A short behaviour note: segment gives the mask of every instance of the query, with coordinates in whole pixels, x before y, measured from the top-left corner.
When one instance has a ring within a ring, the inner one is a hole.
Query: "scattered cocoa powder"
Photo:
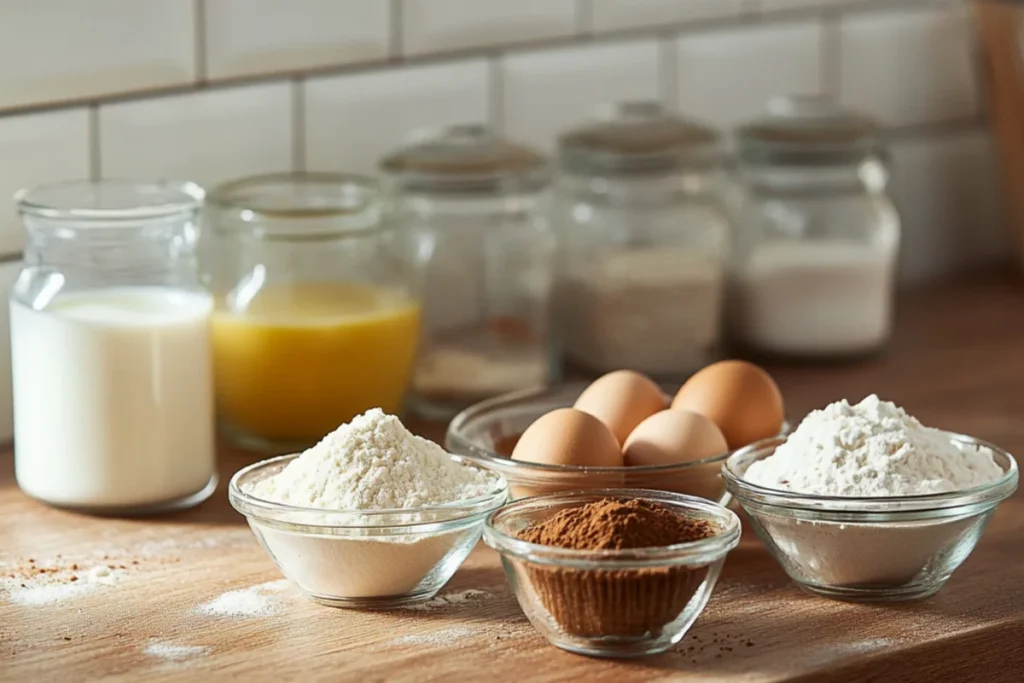
[[[581,638],[619,638],[660,637],[664,630],[685,615],[686,608],[708,575],[711,564],[624,569],[581,569],[518,561],[516,570],[527,573],[525,581],[550,617],[564,633]],[[580,550],[618,550],[659,547],[705,539],[718,533],[718,529],[704,519],[678,512],[669,507],[638,499],[624,500],[608,498],[572,508],[566,508],[522,530],[517,538],[537,544]]]

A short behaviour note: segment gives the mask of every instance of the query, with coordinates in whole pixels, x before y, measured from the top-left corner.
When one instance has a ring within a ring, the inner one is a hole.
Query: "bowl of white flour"
[[[397,418],[375,408],[345,424],[303,453],[269,459],[240,470],[229,483],[229,498],[235,509],[245,515],[258,540],[282,573],[313,601],[332,606],[362,608],[391,607],[431,599],[453,575],[480,538],[486,516],[508,500],[507,482],[500,476],[464,462],[433,443],[410,433]]]
[[[927,597],[939,590],[974,548],[997,505],[1016,490],[1019,470],[1013,457],[998,447],[974,438],[925,426],[897,406],[872,395],[853,405],[844,400],[809,414],[792,434],[756,443],[731,455],[722,468],[726,486],[746,512],[753,528],[793,580],[807,590],[833,598],[866,601],[892,601]]]

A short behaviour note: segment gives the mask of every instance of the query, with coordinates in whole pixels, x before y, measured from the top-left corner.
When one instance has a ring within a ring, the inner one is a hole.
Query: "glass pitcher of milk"
[[[16,478],[24,493],[53,505],[100,513],[146,513],[189,507],[206,499],[216,486],[210,329],[211,297],[199,286],[195,250],[204,191],[196,185],[116,181],[84,181],[50,185],[16,193],[16,205],[29,236],[25,260],[10,301],[15,437]]]

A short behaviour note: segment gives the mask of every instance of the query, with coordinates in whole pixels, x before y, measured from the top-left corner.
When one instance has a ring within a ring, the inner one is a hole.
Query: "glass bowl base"
[[[850,602],[896,602],[918,600],[932,596],[942,588],[945,581],[936,583],[914,584],[898,586],[824,586],[798,582],[800,588],[813,594],[832,599]]]
[[[304,596],[318,604],[330,607],[366,610],[389,609],[410,606],[425,602],[435,597],[440,592],[440,587],[403,595],[364,597],[345,597],[316,595],[300,589]]]

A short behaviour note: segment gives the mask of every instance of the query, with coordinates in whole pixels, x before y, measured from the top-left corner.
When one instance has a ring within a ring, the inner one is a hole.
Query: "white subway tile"
[[[405,56],[478,47],[499,45],[546,38],[571,35],[575,29],[575,0],[436,0],[403,0],[401,7],[402,17],[402,51]]]
[[[9,253],[21,250],[26,242],[25,234],[15,211],[12,199],[13,193],[19,189],[50,182],[88,178],[90,170],[88,112],[84,109],[71,110],[0,118],[0,216],[0,253]]]
[[[843,101],[874,115],[888,125],[903,125],[973,117],[978,111],[977,85],[974,81],[970,24],[963,6],[949,7],[918,7],[886,12],[849,14],[842,19],[840,26],[840,94]]]
[[[822,90],[822,25],[816,21],[743,27],[682,36],[677,41],[677,98],[682,111],[722,126],[731,126],[760,114],[771,97],[786,94],[817,94]]]
[[[412,131],[422,127],[435,127],[457,123],[486,123],[488,119],[488,64],[484,59],[464,62],[431,65],[308,80],[305,86],[306,164],[310,170],[338,170],[373,174],[379,157],[402,143]]]
[[[194,3],[181,0],[88,0],[47,0],[44,4],[33,0],[4,0],[0,25],[0,94],[0,107],[66,100],[189,83],[195,78]]]
[[[611,30],[648,27],[659,28],[668,24],[738,15],[743,8],[744,0],[592,0],[592,28],[596,33]]]
[[[306,69],[320,66],[352,63],[381,59],[388,55],[390,30],[390,3],[382,0],[288,0],[213,0],[205,3],[207,74],[210,79]]]
[[[992,141],[987,131],[977,130],[898,141],[893,145],[893,168],[892,191],[903,221],[903,243],[901,249],[901,280],[918,281],[948,274],[967,267],[1006,256],[1009,252],[1007,238],[1002,224],[998,177]]]
[[[11,361],[9,308],[5,303],[0,314],[0,443],[5,443],[11,441],[14,435]],[[21,268],[20,262],[12,262],[0,263],[0,296],[4,302],[8,301],[12,289]]]
[[[507,56],[502,65],[504,93],[504,128],[510,136],[547,149],[553,148],[557,134],[594,113],[596,108],[607,103],[626,100],[650,100],[659,98],[659,47],[655,40],[549,50]]]
[[[196,181],[207,186],[240,176],[266,172],[289,171],[292,166],[292,100],[290,84],[272,84],[210,91],[108,105],[100,108],[100,134],[101,168],[104,177],[122,177],[184,179]]]

